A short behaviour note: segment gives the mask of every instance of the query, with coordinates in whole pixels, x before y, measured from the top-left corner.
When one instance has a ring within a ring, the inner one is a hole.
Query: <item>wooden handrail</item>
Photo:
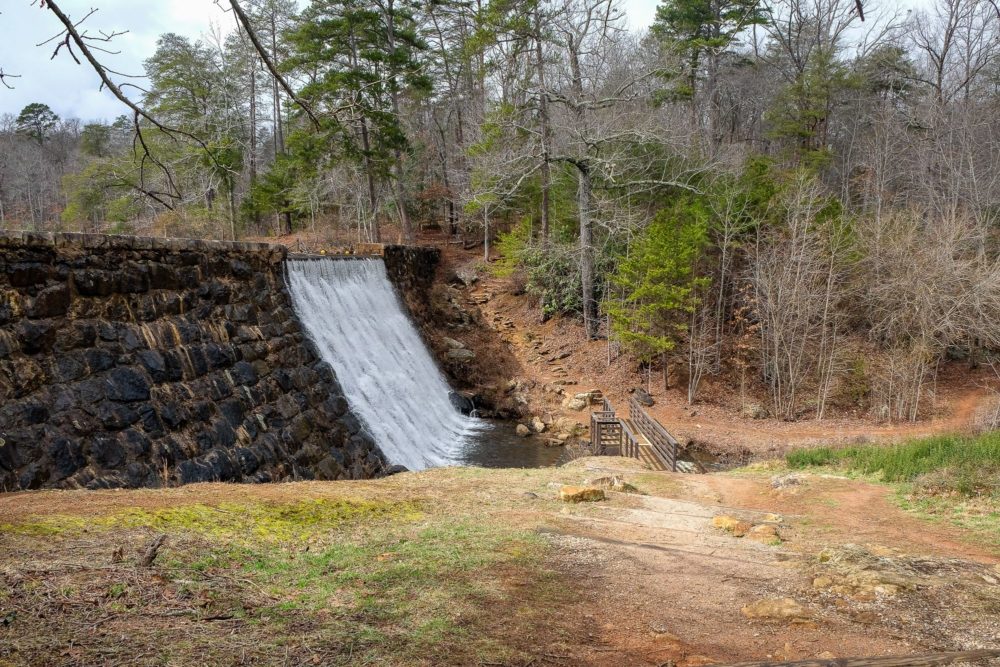
[[[591,438],[591,450],[593,454],[600,455],[604,453],[605,449],[605,443],[603,438],[605,426],[613,425],[612,429],[620,429],[620,421],[616,416],[613,408],[610,402],[604,397],[601,410],[591,412],[590,436]],[[619,434],[619,450],[621,447],[621,439]]]
[[[622,435],[623,445],[622,443],[623,454],[628,457],[635,458],[640,458],[639,447],[639,442],[635,435],[629,427],[623,420],[619,420],[622,424]]]
[[[591,451],[596,454],[603,453],[605,443],[603,437],[606,426],[612,429],[611,437],[614,437],[613,431],[618,430],[619,444],[622,455],[633,458],[640,458],[640,444],[637,435],[642,435],[649,441],[652,452],[668,470],[677,471],[678,442],[658,421],[650,417],[634,398],[630,398],[629,403],[630,420],[639,433],[634,433],[627,422],[617,417],[613,407],[608,398],[602,400],[602,410],[591,411]]]
[[[650,417],[633,396],[629,401],[630,419],[650,442],[652,449],[668,469],[676,472],[677,464],[678,442],[663,427],[658,421]]]

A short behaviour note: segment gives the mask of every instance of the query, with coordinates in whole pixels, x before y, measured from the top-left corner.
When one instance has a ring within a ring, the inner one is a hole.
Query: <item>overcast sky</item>
[[[55,45],[35,46],[58,33],[58,25],[51,13],[33,5],[32,0],[0,0],[0,68],[10,74],[20,74],[21,78],[10,80],[16,89],[8,90],[0,85],[0,115],[7,113],[16,114],[30,102],[46,103],[60,116],[89,120],[101,118],[111,119],[125,112],[125,108],[108,93],[99,91],[99,82],[94,72],[84,65],[76,65],[64,51],[54,60],[49,60]],[[129,74],[142,74],[142,61],[154,53],[157,36],[168,31],[196,38],[220,30],[227,32],[234,27],[234,19],[211,0],[159,0],[155,3],[142,0],[61,0],[60,8],[77,20],[94,6],[101,8],[83,25],[93,34],[122,30],[129,32],[114,39],[113,48],[122,53],[101,57],[109,67]],[[623,0],[629,23],[633,29],[647,28],[652,21],[658,0]],[[928,0],[910,0],[907,4],[924,5]]]
[[[97,75],[86,65],[76,65],[64,50],[54,60],[50,60],[55,44],[35,46],[58,32],[59,27],[52,13],[32,5],[31,0],[0,0],[0,69],[22,77],[10,80],[15,90],[0,89],[0,113],[18,113],[27,103],[46,102],[59,116],[86,119],[111,118],[126,112],[125,108],[108,93],[99,91]],[[92,33],[128,30],[127,34],[115,38],[112,48],[122,52],[118,55],[101,57],[109,67],[130,74],[142,74],[142,61],[154,53],[157,36],[168,31],[195,37],[209,33],[213,26],[231,28],[234,19],[223,11],[211,0],[161,0],[155,3],[142,0],[62,0],[59,8],[77,20],[93,7],[100,9],[83,25]]]
[[[111,119],[125,112],[125,108],[108,93],[99,91],[99,80],[86,65],[77,66],[63,51],[55,60],[49,60],[55,45],[35,46],[59,31],[55,17],[33,5],[31,0],[0,0],[0,67],[7,73],[22,75],[20,79],[9,79],[16,89],[8,90],[0,86],[0,114],[16,114],[27,104],[38,101],[47,104],[62,117],[75,117],[87,120],[101,118]],[[233,17],[220,9],[213,0],[160,0],[154,3],[141,0],[63,0],[59,7],[74,18],[82,17],[93,5],[101,8],[84,24],[94,35],[99,31],[126,30],[130,31],[114,40],[114,49],[122,51],[119,55],[102,57],[109,66],[122,72],[142,74],[142,61],[154,53],[157,36],[168,31],[197,38],[220,28],[227,32],[234,26]],[[648,26],[653,17],[657,0],[624,0],[630,23],[637,28]]]

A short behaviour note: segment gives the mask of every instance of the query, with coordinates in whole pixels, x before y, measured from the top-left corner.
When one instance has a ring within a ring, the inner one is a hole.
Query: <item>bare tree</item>
[[[829,390],[837,348],[837,321],[833,315],[841,283],[839,262],[844,249],[841,240],[831,242],[816,221],[827,201],[815,181],[800,176],[791,186],[782,204],[786,212],[782,228],[760,234],[751,259],[750,277],[755,291],[760,322],[761,348],[764,377],[770,387],[775,412],[787,420],[795,419],[799,413],[804,389],[818,378],[821,406]]]

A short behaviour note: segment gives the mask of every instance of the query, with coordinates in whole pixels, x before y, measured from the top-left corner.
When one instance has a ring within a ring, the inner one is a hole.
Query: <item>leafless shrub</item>
[[[843,260],[849,249],[844,231],[835,223],[817,225],[817,217],[825,204],[819,185],[811,179],[800,177],[786,195],[784,225],[759,237],[751,262],[750,278],[755,290],[760,325],[763,372],[770,387],[774,412],[786,419],[795,419],[801,405],[805,388],[811,383],[818,387],[817,416],[821,417],[837,369],[837,350],[843,312],[838,306],[846,297],[846,284]]]
[[[916,420],[926,383],[935,377],[937,364],[949,347],[981,345],[993,347],[1000,343],[1000,263],[980,250],[982,246],[975,222],[960,215],[930,219],[913,212],[898,212],[891,215],[867,218],[856,227],[862,257],[862,306],[871,338],[886,354],[873,386],[876,410],[884,418]]]

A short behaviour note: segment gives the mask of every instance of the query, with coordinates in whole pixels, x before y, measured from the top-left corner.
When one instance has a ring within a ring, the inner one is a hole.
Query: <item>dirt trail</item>
[[[923,437],[966,430],[971,426],[978,410],[991,395],[981,387],[973,385],[952,389],[941,402],[939,415],[928,420],[912,423],[875,424],[869,420],[840,418],[836,419],[810,420],[792,423],[775,420],[751,420],[713,406],[692,409],[685,405],[666,401],[654,407],[651,412],[664,423],[670,424],[678,437],[695,440],[744,442],[753,449],[768,445],[776,448],[827,443],[843,443],[862,438],[868,441],[885,442],[917,437]]]
[[[588,664],[697,665],[709,662],[760,659],[790,660],[826,656],[909,654],[966,645],[988,645],[1000,639],[1000,625],[988,611],[1000,598],[995,571],[998,553],[973,543],[958,529],[923,523],[888,503],[884,487],[809,476],[791,492],[772,490],[766,477],[684,476],[656,473],[639,478],[670,477],[677,485],[658,496],[631,497],[626,505],[603,506],[588,514],[558,518],[556,524],[570,568],[590,563],[589,582],[600,605],[618,612],[602,630],[603,654],[582,649],[573,657]],[[913,578],[913,590],[885,595],[849,590],[837,595],[814,588],[816,574],[834,577],[856,572],[853,565],[820,564],[819,552],[879,554],[863,575],[898,582],[911,558],[935,572],[946,563],[953,575]],[[712,518],[724,513],[757,524],[770,513],[781,513],[781,546],[771,546],[739,538],[712,527]],[[748,603],[787,597],[802,605],[808,617],[795,620],[750,620],[741,611]],[[628,476],[628,464],[618,468],[590,459],[581,465]],[[985,590],[991,602],[969,610],[967,597]]]
[[[748,478],[707,475],[685,478],[685,494],[714,502],[722,506],[773,512],[790,516],[808,517],[807,524],[799,526],[786,541],[786,546],[806,551],[818,542],[829,544],[855,543],[889,545],[905,550],[941,557],[958,557],[988,564],[997,562],[997,552],[968,541],[968,536],[960,529],[946,525],[933,525],[901,510],[890,501],[890,488],[834,476],[802,475],[798,483],[784,489],[775,489],[758,477]]]

